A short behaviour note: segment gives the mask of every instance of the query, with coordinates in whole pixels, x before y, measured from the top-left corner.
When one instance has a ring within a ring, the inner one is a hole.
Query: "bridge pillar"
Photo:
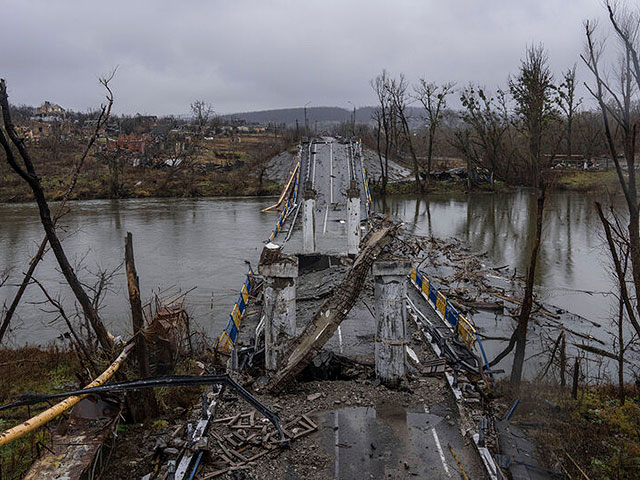
[[[264,277],[263,298],[263,312],[265,319],[265,366],[268,371],[275,371],[280,367],[285,355],[285,350],[289,340],[295,337],[296,331],[296,279],[298,275],[298,260],[296,256],[282,254],[280,246],[270,243],[264,247],[260,258],[259,267],[259,273]]]
[[[411,263],[405,260],[379,260],[373,264],[373,272],[375,288],[375,299],[377,322],[375,353],[375,367],[376,375],[382,383],[390,387],[395,387],[399,385],[405,374],[405,350],[406,316],[405,300],[406,294],[406,278],[411,268]]]
[[[316,235],[315,216],[316,196],[316,192],[312,189],[311,182],[307,181],[305,186],[304,197],[303,222],[303,253],[308,254],[316,252]]]
[[[359,251],[360,237],[360,205],[361,201],[360,197],[360,193],[355,180],[351,180],[350,187],[347,191],[347,231],[348,253],[356,255]]]

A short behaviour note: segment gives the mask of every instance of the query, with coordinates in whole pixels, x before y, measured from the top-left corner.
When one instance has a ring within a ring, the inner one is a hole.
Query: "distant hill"
[[[236,119],[246,123],[255,124],[266,124],[270,123],[285,124],[289,127],[295,126],[297,120],[300,126],[304,126],[304,107],[289,108],[237,113],[222,116],[223,118],[232,119]],[[322,126],[334,124],[342,122],[351,121],[352,111],[341,107],[309,107],[307,110],[307,115],[310,126],[314,126],[315,122]],[[369,106],[356,109],[356,123],[373,123],[372,117],[375,107]],[[414,107],[410,107],[409,112],[412,117],[418,118],[422,113],[420,109]]]

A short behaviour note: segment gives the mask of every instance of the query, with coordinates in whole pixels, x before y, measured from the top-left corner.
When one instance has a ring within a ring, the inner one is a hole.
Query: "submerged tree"
[[[554,108],[553,95],[555,88],[553,84],[553,77],[549,68],[547,54],[543,45],[528,47],[525,58],[521,62],[520,70],[515,78],[510,78],[509,83],[510,92],[515,102],[515,114],[519,120],[518,127],[527,140],[527,157],[530,174],[531,184],[539,187],[541,168],[550,166],[543,163],[542,151],[543,147],[543,138],[550,123],[556,117],[556,112]]]
[[[520,386],[524,364],[529,321],[533,306],[533,293],[536,265],[540,248],[547,179],[542,171],[549,167],[548,161],[543,162],[542,147],[549,123],[555,114],[552,103],[553,79],[548,65],[546,53],[542,46],[529,48],[516,76],[509,81],[511,93],[515,102],[515,110],[521,131],[527,141],[528,149],[525,154],[530,170],[532,184],[539,189],[536,213],[536,228],[525,281],[525,291],[515,330],[506,349],[498,355],[492,363],[494,365],[511,352],[515,346],[514,359],[510,379],[511,387],[517,390]]]
[[[508,176],[512,158],[506,151],[505,138],[509,127],[508,118],[504,115],[501,108],[504,103],[505,94],[499,89],[495,97],[488,94],[484,88],[471,84],[462,90],[460,99],[463,107],[461,116],[468,129],[468,133],[457,133],[456,138],[456,146],[467,159],[470,167],[471,162],[478,163],[482,162],[483,166],[489,170],[492,184],[496,174],[504,179]]]
[[[443,113],[446,108],[446,97],[454,92],[454,88],[455,84],[451,82],[443,84],[439,86],[432,82],[427,82],[424,78],[420,78],[418,84],[414,86],[416,98],[423,106],[426,113],[425,117],[428,127],[428,140],[427,157],[426,180],[428,183],[431,173],[434,144],[434,142],[438,128],[443,118]]]

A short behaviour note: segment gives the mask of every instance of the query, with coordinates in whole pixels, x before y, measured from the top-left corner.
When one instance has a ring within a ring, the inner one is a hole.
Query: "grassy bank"
[[[54,393],[82,388],[90,381],[73,352],[53,346],[47,348],[25,347],[14,349],[0,349],[0,404],[4,404],[27,392]],[[160,411],[157,417],[149,420],[145,425],[121,423],[118,428],[119,441],[115,456],[128,455],[129,460],[136,457],[135,452],[144,438],[148,437],[148,431],[166,427],[170,423],[175,423],[175,418],[180,417],[197,402],[203,390],[201,387],[189,387],[177,388],[161,387],[154,390]],[[68,418],[69,411],[43,427],[0,448],[0,480],[17,480],[23,477],[35,460],[44,453],[51,440],[52,433]],[[9,409],[0,413],[0,432],[19,424],[48,408],[49,403],[40,404]],[[196,364],[195,359],[183,358],[175,365],[173,372],[177,375],[196,375],[201,373],[200,367]],[[130,361],[123,365],[120,371],[129,379],[138,378]],[[106,360],[96,357],[94,360],[98,369],[103,370],[109,365]],[[134,393],[130,393],[131,398],[136,398]]]
[[[54,392],[77,387],[79,382],[76,373],[80,368],[75,356],[70,352],[56,348],[42,349],[31,347],[25,347],[18,349],[0,349],[0,405],[25,392]],[[40,429],[0,448],[0,478],[9,480],[21,478],[51,438],[51,433],[59,422],[53,422],[45,428]],[[47,403],[30,407],[21,407],[1,412],[0,421],[0,432],[16,425],[47,408]]]
[[[555,385],[527,385],[520,394],[520,404],[512,421],[525,427],[536,441],[541,460],[550,468],[568,473],[574,478],[584,478],[573,461],[592,479],[628,479],[640,477],[640,397],[637,387],[627,386],[627,399],[623,404],[619,401],[617,387],[609,385],[585,387],[580,389],[574,401],[568,389],[562,389]]]
[[[553,178],[550,189],[557,191],[570,191],[586,193],[607,194],[617,194],[621,192],[616,172],[612,170],[604,171],[589,171],[570,169],[572,170],[557,170],[553,172]],[[451,193],[467,193],[469,190],[466,181],[444,180],[446,181],[433,180],[425,189],[425,194]],[[414,181],[406,181],[387,184],[387,194],[391,195],[402,194],[415,194],[416,190]],[[493,186],[487,183],[474,186],[473,191],[495,192],[499,193],[512,191],[515,187],[496,180]],[[379,192],[374,187],[375,194]]]
[[[462,181],[445,181],[433,180],[425,189],[424,194],[465,193],[469,191],[466,182]],[[412,194],[416,193],[415,181],[405,181],[401,182],[391,183],[387,185],[387,195],[397,195]],[[514,188],[501,182],[495,182],[493,186],[486,184],[482,184],[474,187],[473,191],[502,192],[506,192],[510,191]],[[380,193],[375,191],[373,193]]]
[[[604,194],[621,192],[620,186],[616,172],[612,169],[607,171],[593,171],[573,170],[559,170],[554,172],[554,179],[553,188],[558,190],[584,192]]]

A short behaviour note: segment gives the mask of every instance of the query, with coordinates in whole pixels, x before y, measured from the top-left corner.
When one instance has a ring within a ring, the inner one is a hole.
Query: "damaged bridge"
[[[445,375],[446,363],[431,346],[414,310],[434,322],[443,323],[425,296],[413,299],[408,317],[408,291],[413,262],[419,252],[400,238],[400,226],[372,213],[367,174],[360,143],[324,138],[301,145],[282,196],[276,205],[266,210],[280,211],[279,219],[263,250],[258,267],[261,290],[245,316],[232,315],[219,343],[220,350],[229,354],[229,368],[240,376],[249,363],[252,369],[264,372],[255,382],[258,393],[268,398],[280,396],[307,404],[307,412],[321,428],[307,439],[323,452],[329,465],[320,478],[459,478],[500,478],[482,442],[471,438],[475,428],[471,414],[463,414],[458,404],[465,400],[456,385],[457,372]],[[345,365],[359,365],[369,372],[347,380],[341,369]],[[350,384],[360,390],[364,384],[366,392],[352,395]],[[321,392],[308,394],[309,384],[317,385]],[[451,341],[458,331],[449,328]],[[333,382],[312,382],[318,379],[333,379]],[[360,394],[368,398],[366,405],[360,400]],[[336,397],[332,406],[324,401]]]

